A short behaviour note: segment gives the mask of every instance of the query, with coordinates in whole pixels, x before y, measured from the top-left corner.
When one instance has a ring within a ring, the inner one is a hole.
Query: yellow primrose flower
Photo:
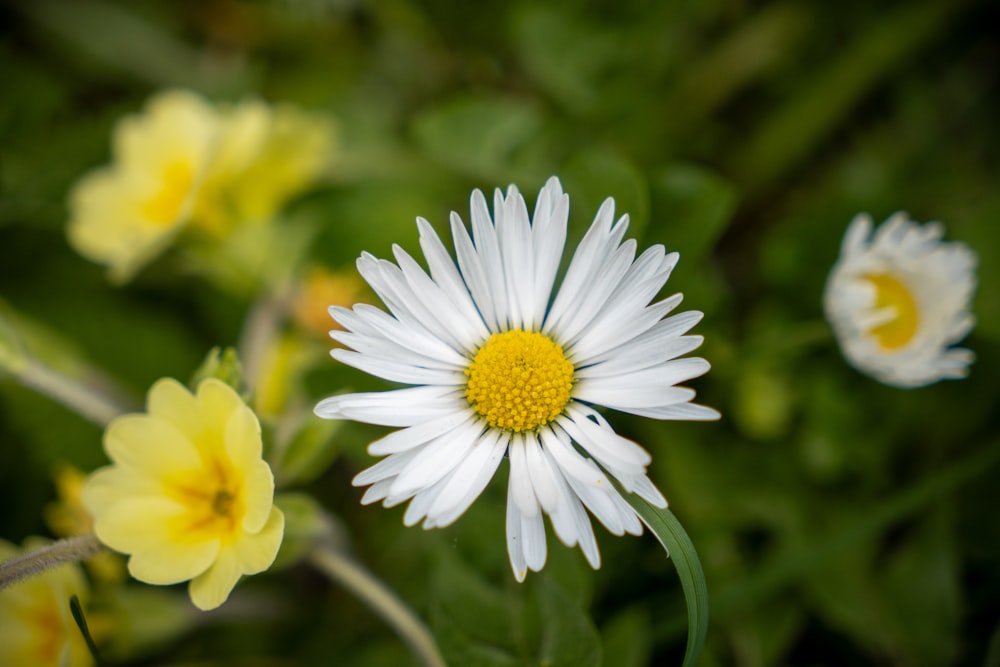
[[[73,189],[69,198],[70,218],[67,235],[72,246],[85,257],[108,267],[113,280],[124,282],[167,247],[186,220],[194,202],[203,173],[212,156],[218,132],[218,118],[212,107],[194,93],[174,90],[159,94],[149,101],[144,113],[127,117],[116,125],[113,140],[113,164],[88,173]]]
[[[79,567],[74,564],[67,564],[52,569],[0,591],[0,664],[15,667],[25,666],[38,667],[88,667],[94,663],[82,635],[71,615],[69,601],[71,596],[76,595],[83,604],[87,596],[87,585]],[[0,563],[18,555],[17,547],[0,540]],[[44,545],[42,540],[29,540],[25,545],[25,551]]]
[[[149,584],[166,585],[190,580],[189,591],[193,604],[204,611],[223,604],[241,575],[263,572],[272,564],[282,540],[285,516],[273,504],[274,480],[269,466],[262,458],[261,428],[255,415],[232,388],[214,377],[202,381],[194,395],[174,379],[159,380],[148,392],[146,413],[121,416],[108,425],[103,444],[113,464],[93,473],[83,489],[84,504],[95,519],[95,533],[110,548],[129,555],[128,568],[133,577]]]
[[[268,220],[290,199],[299,194],[313,183],[326,164],[333,147],[334,134],[332,125],[326,116],[318,114],[309,114],[290,106],[279,106],[275,108],[259,100],[248,100],[219,112],[223,128],[217,148],[192,213],[192,224],[217,237],[223,237],[235,226],[242,223]]]

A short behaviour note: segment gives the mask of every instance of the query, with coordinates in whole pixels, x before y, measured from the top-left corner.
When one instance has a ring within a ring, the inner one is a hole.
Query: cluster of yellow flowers
[[[70,194],[69,242],[84,256],[108,267],[113,281],[124,282],[163,251],[183,232],[209,240],[223,238],[239,225],[268,221],[282,205],[314,182],[321,175],[333,148],[334,130],[329,118],[287,106],[271,106],[259,100],[247,100],[230,106],[215,106],[190,91],[172,90],[153,96],[143,113],[123,119],[113,131],[113,163],[85,175]]]

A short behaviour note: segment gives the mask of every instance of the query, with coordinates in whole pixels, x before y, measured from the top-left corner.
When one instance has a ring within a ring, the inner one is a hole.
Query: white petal
[[[380,336],[373,336],[360,334],[349,331],[341,331],[335,330],[330,332],[331,338],[361,355],[375,361],[379,361],[398,366],[411,366],[450,373],[463,372],[468,363],[464,357],[460,357],[460,362],[445,361],[413,351]]]
[[[664,420],[711,421],[718,420],[721,416],[717,410],[709,407],[691,403],[682,403],[673,405],[650,408],[633,408],[620,410],[635,415]]]
[[[605,475],[593,461],[580,455],[572,445],[570,436],[556,424],[552,424],[540,431],[541,440],[546,453],[551,456],[565,475],[572,477],[582,484],[598,487],[611,487],[610,483]]]
[[[425,489],[436,483],[454,469],[471,450],[482,431],[482,427],[477,423],[467,422],[429,442],[419,449],[418,453],[403,470],[399,472],[390,492],[392,496],[409,494],[420,489]]]
[[[647,332],[661,321],[663,317],[677,306],[682,300],[682,294],[675,294],[668,298],[647,307],[632,316],[620,318],[617,322],[605,322],[603,326],[591,332],[585,337],[566,350],[576,366],[586,366],[607,355],[611,354],[611,350],[628,345],[632,339]]]
[[[542,324],[550,300],[554,282],[562,257],[566,239],[569,205],[569,198],[563,191],[558,178],[552,176],[540,192],[535,208],[531,227],[533,237],[534,259],[534,290],[531,307],[531,320],[536,326]]]
[[[488,328],[492,331],[499,331],[497,315],[498,309],[492,297],[489,282],[485,269],[460,217],[452,212],[451,221],[451,230],[456,252],[456,258],[462,275],[479,312]]]
[[[527,466],[527,458],[523,434],[513,434],[509,448],[510,468],[510,492],[521,513],[529,517],[536,516],[539,512],[538,503],[531,482]]]
[[[522,545],[527,565],[533,571],[540,571],[544,566],[547,555],[547,549],[543,518],[540,513],[534,516],[521,515],[521,527]]]
[[[592,388],[601,391],[611,391],[617,389],[628,391],[631,387],[636,389],[669,387],[703,375],[710,369],[710,364],[701,357],[689,357],[691,358],[674,359],[649,367],[618,374],[593,377],[584,377],[573,389],[573,396],[583,396],[582,391]]]
[[[509,189],[506,198],[495,198],[496,229],[503,262],[505,289],[507,295],[510,327],[531,330],[535,323],[531,321],[534,273],[532,238],[526,205],[518,189],[512,185]],[[502,216],[498,211],[502,208]]]
[[[578,245],[550,310],[546,317],[542,331],[547,334],[559,326],[563,318],[573,311],[586,296],[595,267],[603,266],[605,260],[618,245],[627,225],[620,225],[616,228],[612,227],[614,211],[614,201],[609,198],[604,201],[595,217],[594,221]]]
[[[527,564],[524,551],[521,514],[514,499],[509,483],[507,502],[506,523],[506,536],[508,553],[515,579],[520,582],[524,581],[527,573]]]
[[[495,227],[489,213],[485,198],[480,190],[474,190],[470,202],[470,213],[475,250],[483,269],[491,300],[494,306],[497,326],[502,330],[508,327],[509,309],[504,280],[504,269]],[[495,211],[496,215],[502,215],[502,209]]]
[[[432,278],[442,289],[449,299],[465,318],[474,324],[480,341],[488,337],[489,332],[473,300],[467,287],[445,247],[431,225],[424,218],[417,218],[420,233],[420,244],[428,263]]]
[[[424,327],[412,327],[398,320],[391,315],[369,304],[356,304],[352,310],[334,306],[330,308],[330,314],[345,329],[416,354],[458,368],[465,366],[469,360],[448,345],[428,332]]]
[[[426,316],[434,319],[440,324],[440,328],[452,335],[462,348],[466,350],[472,349],[488,337],[488,331],[478,315],[471,309],[467,311],[453,301],[449,294],[429,277],[411,256],[397,245],[393,245],[393,252],[407,284],[412,290],[413,297],[420,300],[426,308]]]
[[[590,297],[594,305],[589,313],[585,311],[581,324],[574,323],[566,326],[580,330],[578,334],[571,334],[577,347],[575,353],[579,356],[588,356],[600,349],[616,342],[620,345],[642,332],[633,330],[629,325],[646,307],[663,287],[678,259],[678,253],[665,254],[664,247],[657,245],[648,249],[630,265],[624,275],[608,274],[607,283],[603,290],[595,290]]]
[[[605,359],[579,369],[574,374],[575,379],[594,378],[622,375],[651,367],[681,356],[699,347],[703,341],[703,336],[686,336],[674,337],[651,331],[628,344],[604,354]]]
[[[323,400],[313,409],[317,416],[329,419],[345,419],[384,426],[407,427],[460,411],[467,411],[468,407],[462,395],[449,387],[426,386],[401,389],[382,392],[359,393],[338,395]]]
[[[352,481],[354,487],[363,486],[390,479],[394,479],[418,454],[419,450],[414,449],[387,457],[357,474]]]
[[[629,239],[619,247],[614,250],[608,260],[593,268],[587,278],[587,289],[575,303],[572,310],[559,322],[553,326],[552,332],[561,341],[570,346],[586,335],[588,326],[606,306],[608,300],[626,274],[634,259],[637,245],[634,239]]]
[[[684,387],[664,386],[631,386],[625,382],[621,383],[604,382],[603,378],[580,383],[574,390],[575,399],[621,411],[639,408],[659,407],[688,402],[695,397],[696,391]]]
[[[596,412],[579,404],[571,403],[567,408],[567,414],[558,418],[557,423],[585,450],[614,475],[620,471],[627,474],[642,473],[651,460],[649,453],[636,443],[617,434],[608,427],[602,426],[607,423]]]
[[[455,470],[440,494],[427,512],[428,518],[424,525],[425,529],[448,526],[465,512],[475,499],[480,495],[494,475],[506,450],[508,439],[496,431],[488,431],[475,446],[470,453]]]
[[[526,470],[536,498],[543,511],[550,513],[554,512],[558,509],[560,496],[558,486],[545,461],[536,435],[531,433],[522,438],[525,453]]]
[[[460,425],[474,419],[471,413],[463,411],[455,411],[438,418],[395,431],[371,443],[368,447],[368,453],[374,456],[382,456],[401,452],[424,444],[454,429]]]

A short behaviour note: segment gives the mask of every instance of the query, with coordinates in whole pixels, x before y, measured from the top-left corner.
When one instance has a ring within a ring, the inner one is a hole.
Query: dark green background
[[[416,250],[415,215],[424,215],[444,231],[449,210],[467,214],[469,191],[516,182],[531,201],[548,176],[558,173],[571,197],[571,237],[577,239],[606,195],[632,216],[631,236],[682,253],[667,290],[684,292],[686,307],[705,311],[703,353],[714,369],[692,385],[724,418],[715,424],[662,423],[612,416],[612,423],[654,453],[650,473],[699,548],[711,591],[712,619],[704,665],[1000,665],[1000,494],[997,374],[1000,369],[1000,172],[1000,7],[989,1],[750,3],[733,0],[591,3],[304,0],[109,3],[41,0],[0,3],[0,297],[14,309],[53,330],[140,396],[161,375],[188,379],[211,346],[235,344],[248,303],[176,270],[168,256],[126,287],[115,287],[65,243],[65,193],[84,172],[108,160],[111,127],[161,88],[184,85],[220,102],[253,94],[331,113],[339,122],[341,150],[320,187],[294,204],[288,214],[323,226],[311,256],[334,267],[349,266],[363,249],[387,257],[392,242]],[[598,664],[621,667],[681,662],[685,620],[677,579],[652,537],[615,539],[598,529],[604,565],[596,574],[549,533],[549,565],[525,585],[513,583],[503,545],[505,471],[457,525],[430,533],[401,526],[402,509],[363,508],[348,480],[371,461],[363,451],[373,432],[351,426],[338,433],[336,464],[306,488],[346,522],[356,554],[431,622],[444,651],[457,665]],[[978,353],[969,379],[906,391],[883,386],[847,367],[822,319],[821,292],[847,223],[860,210],[879,220],[902,208],[919,221],[938,220],[979,255],[978,324],[966,344]],[[167,646],[121,659],[121,665],[415,665],[393,634],[355,600],[302,566],[245,582],[221,614],[207,616]],[[58,460],[90,468],[103,463],[99,429],[6,380],[0,385],[0,536],[14,541],[45,531],[40,508],[54,496],[49,472]],[[308,378],[316,398],[351,384],[381,386],[334,369],[331,360]]]

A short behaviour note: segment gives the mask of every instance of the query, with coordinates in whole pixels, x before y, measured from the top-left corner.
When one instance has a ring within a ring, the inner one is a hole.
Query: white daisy
[[[975,356],[969,349],[948,347],[964,338],[975,324],[969,308],[975,285],[976,256],[966,245],[956,242],[942,243],[943,226],[936,222],[918,225],[901,212],[893,215],[872,234],[872,218],[866,214],[856,216],[845,234],[839,259],[831,271],[824,295],[825,313],[837,337],[844,355],[853,366],[884,383],[900,387],[920,387],[942,380],[965,377]]]
[[[388,307],[389,313],[368,305],[329,309],[344,330],[330,331],[333,338],[351,349],[333,349],[333,358],[383,379],[416,386],[384,392],[338,395],[319,402],[316,415],[401,428],[370,444],[368,452],[386,458],[354,477],[355,486],[369,486],[362,503],[381,501],[388,507],[410,500],[403,522],[428,528],[449,526],[478,498],[507,453],[510,463],[507,511],[507,546],[517,580],[546,563],[546,542],[542,516],[547,513],[557,537],[567,546],[578,545],[594,569],[601,562],[587,510],[615,535],[642,533],[639,516],[612,485],[607,476],[654,505],[665,508],[667,502],[645,474],[651,456],[636,443],[616,434],[594,405],[658,419],[710,420],[718,418],[716,410],[691,403],[695,391],[675,385],[706,373],[710,365],[702,358],[678,358],[700,346],[703,337],[685,335],[703,316],[694,310],[663,318],[681,302],[681,294],[651,304],[679,258],[657,244],[636,258],[636,241],[624,240],[629,216],[614,220],[614,200],[607,198],[575,252],[555,297],[551,298],[565,243],[569,200],[555,176],[540,191],[532,220],[516,186],[494,194],[494,219],[478,189],[471,194],[471,238],[458,214],[450,216],[458,267],[429,223],[418,217],[420,243],[431,274],[397,246],[392,247],[397,264],[364,253],[358,261],[359,272]]]

